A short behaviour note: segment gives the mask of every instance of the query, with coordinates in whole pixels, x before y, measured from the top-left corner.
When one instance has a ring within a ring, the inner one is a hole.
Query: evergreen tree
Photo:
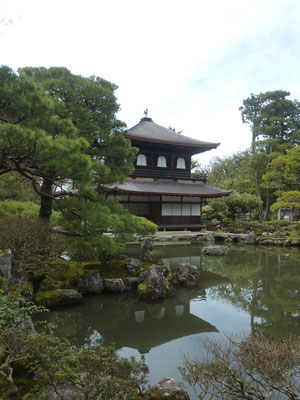
[[[155,225],[145,220],[132,216],[116,202],[106,198],[108,186],[118,181],[123,181],[132,171],[136,151],[122,134],[125,125],[115,117],[119,108],[115,95],[116,85],[94,76],[87,78],[73,74],[65,68],[25,68],[16,73],[8,67],[0,67],[0,175],[15,172],[29,180],[34,190],[40,198],[40,218],[48,222],[54,206],[61,211],[63,218],[61,224],[84,241],[92,239],[97,249],[108,250],[110,254],[117,252],[124,239],[136,232],[151,233],[155,232]],[[109,230],[114,231],[115,236],[109,238],[103,234]]]
[[[272,195],[271,188],[267,182],[263,186],[263,175],[267,173],[270,167],[272,161],[282,154],[286,154],[286,152],[294,146],[300,144],[300,103],[296,100],[293,101],[286,98],[291,93],[280,90],[252,95],[243,101],[243,105],[240,109],[242,116],[242,122],[250,124],[252,133],[252,152],[253,156],[251,161],[252,167],[255,172],[255,179],[257,192],[257,196],[264,199],[265,212],[261,219],[268,219],[272,200]],[[265,196],[260,195],[263,188],[265,192]]]

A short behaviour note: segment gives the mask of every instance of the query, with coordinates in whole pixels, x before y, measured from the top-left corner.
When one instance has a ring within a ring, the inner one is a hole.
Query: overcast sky
[[[172,126],[186,135],[201,140],[221,143],[218,149],[202,154],[199,159],[205,164],[213,157],[227,155],[249,147],[251,134],[248,126],[242,124],[238,108],[249,95],[271,90],[281,89],[290,91],[292,99],[300,99],[300,0],[147,0],[0,0],[0,64],[15,68],[27,66],[65,66],[73,72],[85,76],[96,75],[118,84],[117,98],[121,106],[119,117],[130,127],[138,123],[146,107],[155,122],[166,127]]]

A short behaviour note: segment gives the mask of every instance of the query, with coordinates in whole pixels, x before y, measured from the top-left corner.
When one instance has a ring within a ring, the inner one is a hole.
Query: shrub
[[[48,335],[35,335],[32,340],[34,350],[31,356],[33,360],[29,365],[39,379],[41,388],[46,387],[56,394],[56,398],[63,400],[67,398],[83,398],[87,400],[106,399],[141,399],[140,395],[143,391],[146,384],[146,376],[148,369],[143,362],[136,362],[133,358],[127,359],[119,357],[113,347],[103,347],[99,346],[91,347],[84,347],[77,349],[72,348],[68,342]],[[37,395],[33,393],[32,397],[26,397],[29,399],[37,399]]]
[[[37,218],[39,214],[39,207],[37,204],[27,201],[21,201],[8,200],[4,201],[0,201],[0,217],[7,216],[19,216],[24,217]]]
[[[278,341],[259,334],[250,336],[229,337],[222,343],[215,340],[207,339],[202,343],[202,358],[191,360],[184,356],[184,366],[181,370],[185,380],[194,387],[199,399],[209,398],[218,399],[244,399],[259,400],[275,398],[288,399],[295,399],[300,397],[299,381],[300,377],[300,338],[289,341]]]
[[[22,217],[26,217],[36,219],[38,219],[40,206],[34,203],[29,201],[24,201],[6,200],[4,201],[0,201],[0,217],[15,217],[17,216]],[[53,211],[50,221],[51,225],[57,225],[60,217],[60,213],[56,211]]]
[[[141,399],[141,394],[144,390],[147,382],[146,377],[148,370],[147,366],[142,362],[137,362],[134,358],[128,359],[119,357],[114,348],[101,346],[73,348],[67,340],[62,340],[49,333],[51,328],[47,323],[42,325],[48,329],[48,333],[44,332],[38,333],[32,329],[29,334],[25,328],[29,323],[31,315],[46,309],[27,302],[18,295],[6,295],[2,293],[0,297],[0,377],[4,378],[8,386],[9,393],[1,384],[0,391],[0,397],[18,393],[18,390],[13,375],[15,367],[21,361],[24,369],[34,373],[34,379],[35,385],[31,391],[24,396],[19,398],[30,400],[44,400],[49,398],[49,392],[55,394],[55,398],[61,400],[74,398],[90,400],[106,399],[119,400],[127,398],[132,400]]]
[[[51,263],[58,258],[65,248],[65,244],[62,237],[57,235],[53,234],[47,225],[41,221],[27,218],[8,217],[4,217],[0,219],[0,249],[11,249],[15,261],[21,264],[24,275],[29,278],[41,276],[46,273],[49,274],[53,273],[54,265]]]

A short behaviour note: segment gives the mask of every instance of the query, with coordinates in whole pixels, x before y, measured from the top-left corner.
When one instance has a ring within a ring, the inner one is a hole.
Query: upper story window
[[[139,166],[147,166],[147,160],[145,155],[143,154],[139,154],[137,158],[137,160],[136,165]]]
[[[179,157],[177,160],[177,164],[176,168],[179,169],[184,169],[186,168],[185,164],[185,160],[183,158]]]
[[[162,167],[166,168],[167,166],[166,161],[166,157],[162,156],[159,156],[157,162],[157,167]]]

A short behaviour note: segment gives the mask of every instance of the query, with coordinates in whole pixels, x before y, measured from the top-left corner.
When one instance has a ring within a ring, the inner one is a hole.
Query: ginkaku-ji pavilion
[[[118,196],[122,204],[133,214],[143,216],[157,224],[160,229],[196,229],[201,227],[202,211],[203,200],[209,198],[228,196],[231,192],[227,190],[220,189],[206,185],[206,175],[195,176],[191,174],[191,156],[216,148],[220,144],[201,141],[180,134],[154,123],[150,117],[144,117],[138,124],[128,130],[124,136],[131,140],[132,145],[139,150],[135,163],[135,168],[132,175],[128,177],[124,183],[116,184],[110,188],[113,194]]]

